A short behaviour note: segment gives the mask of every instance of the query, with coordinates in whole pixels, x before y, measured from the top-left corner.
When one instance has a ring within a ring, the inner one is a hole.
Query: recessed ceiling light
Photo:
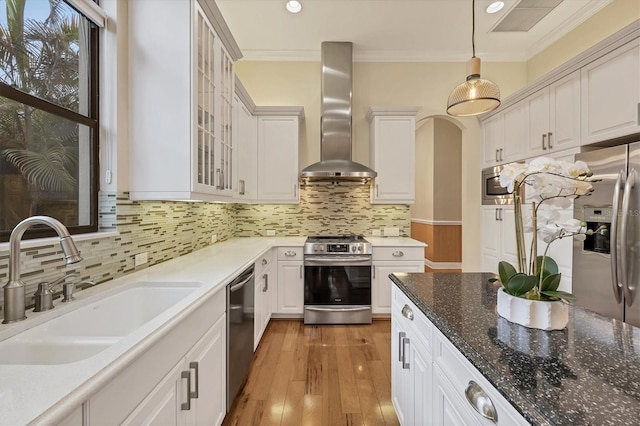
[[[286,3],[286,9],[291,13],[299,13],[302,9],[302,5],[299,1],[293,0],[291,0]]]
[[[486,8],[486,12],[490,14],[495,13],[501,10],[504,6],[504,2],[502,1],[494,1]]]

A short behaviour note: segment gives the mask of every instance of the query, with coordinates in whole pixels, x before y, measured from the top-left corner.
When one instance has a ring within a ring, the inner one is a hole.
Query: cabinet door
[[[549,86],[549,134],[547,139],[548,147],[554,151],[558,151],[579,146],[580,142],[580,71],[577,71],[555,82]]]
[[[412,402],[414,397],[410,392],[410,377],[408,369],[403,368],[403,339],[407,337],[407,329],[404,317],[400,314],[400,310],[397,309],[392,312],[391,361],[391,368],[392,372],[391,383],[392,388],[391,391],[393,405],[400,424],[411,424],[408,416],[411,410],[409,406]]]
[[[389,274],[396,272],[424,272],[424,262],[382,261],[378,261],[373,264],[372,273],[372,313],[391,313],[391,291],[393,283],[389,278]]]
[[[581,70],[582,137],[583,145],[632,134],[640,131],[640,39],[635,39],[612,52],[585,66]]]
[[[298,162],[298,150],[299,128],[298,117],[286,116],[263,116],[258,118],[258,197],[261,202],[299,203],[298,182],[299,177]]]
[[[498,113],[482,123],[483,145],[483,167],[491,167],[500,163],[500,150],[503,146],[504,136],[504,118],[502,113]]]
[[[257,124],[256,119],[245,105],[236,96],[234,102],[233,129],[235,141],[235,152],[234,159],[237,178],[234,191],[236,199],[248,202],[257,199]]]
[[[500,259],[500,251],[501,229],[499,218],[499,207],[495,206],[484,206],[482,209],[482,265],[483,271],[498,273],[498,263]]]
[[[278,261],[278,283],[277,287],[278,301],[278,313],[301,314],[303,313],[304,292],[303,265],[302,261]]]
[[[453,426],[462,426],[478,424],[477,420],[465,405],[467,403],[462,395],[463,389],[457,394],[454,388],[448,381],[445,375],[435,363],[433,366],[433,424]]]
[[[159,426],[172,425],[179,425],[184,423],[184,412],[181,405],[187,401],[187,389],[182,383],[181,375],[184,370],[184,360],[181,360],[162,380],[153,390],[135,409],[122,423],[122,425],[155,425]]]
[[[527,128],[527,150],[526,157],[536,156],[546,154],[549,150],[548,136],[549,128],[549,87],[540,90],[527,98],[523,101],[526,107],[528,125]]]
[[[504,118],[504,127],[503,154],[501,158],[501,163],[507,163],[523,159],[525,156],[524,149],[526,137],[526,105],[523,100],[510,107],[503,112]]]
[[[378,174],[372,189],[372,203],[414,203],[415,196],[415,117],[409,116],[380,116],[374,118],[371,124],[372,156],[372,167]]]
[[[185,412],[188,425],[221,425],[226,413],[226,316],[223,314],[186,356],[186,364],[185,369],[191,373],[191,387],[189,391],[191,395],[191,409]]]
[[[410,343],[410,366],[412,382],[412,394],[415,401],[413,408],[413,424],[418,425],[428,425],[432,424],[432,389],[433,385],[432,372],[432,358],[428,351],[422,343],[418,335],[417,338],[412,339]]]
[[[271,314],[271,292],[270,283],[271,278],[269,273],[270,269],[268,268],[260,273],[256,278],[255,295],[254,329],[254,350],[256,349],[269,321]]]

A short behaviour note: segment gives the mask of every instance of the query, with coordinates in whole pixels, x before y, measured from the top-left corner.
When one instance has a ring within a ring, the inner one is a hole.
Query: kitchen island
[[[494,274],[478,273],[410,273],[389,275],[395,286],[433,326],[433,335],[443,336],[517,411],[530,424],[570,424],[617,425],[636,424],[640,418],[640,329],[575,306],[570,308],[570,320],[565,330],[552,332],[530,329],[507,321],[496,314],[496,292],[500,285],[487,282]]]

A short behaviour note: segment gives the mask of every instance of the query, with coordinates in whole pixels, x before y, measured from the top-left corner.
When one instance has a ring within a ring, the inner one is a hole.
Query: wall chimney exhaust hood
[[[321,46],[321,63],[322,67],[321,82],[321,161],[313,164],[302,170],[301,177],[304,182],[329,181],[333,182],[352,181],[366,182],[377,176],[376,172],[365,166],[352,160],[352,61],[352,42],[323,42]]]

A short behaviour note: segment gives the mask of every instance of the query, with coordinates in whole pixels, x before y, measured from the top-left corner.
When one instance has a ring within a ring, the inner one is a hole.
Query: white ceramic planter
[[[536,301],[512,296],[505,292],[503,288],[499,288],[497,295],[497,310],[499,315],[511,322],[516,323],[531,328],[546,330],[560,330],[565,328],[568,322],[568,305],[560,301]]]

